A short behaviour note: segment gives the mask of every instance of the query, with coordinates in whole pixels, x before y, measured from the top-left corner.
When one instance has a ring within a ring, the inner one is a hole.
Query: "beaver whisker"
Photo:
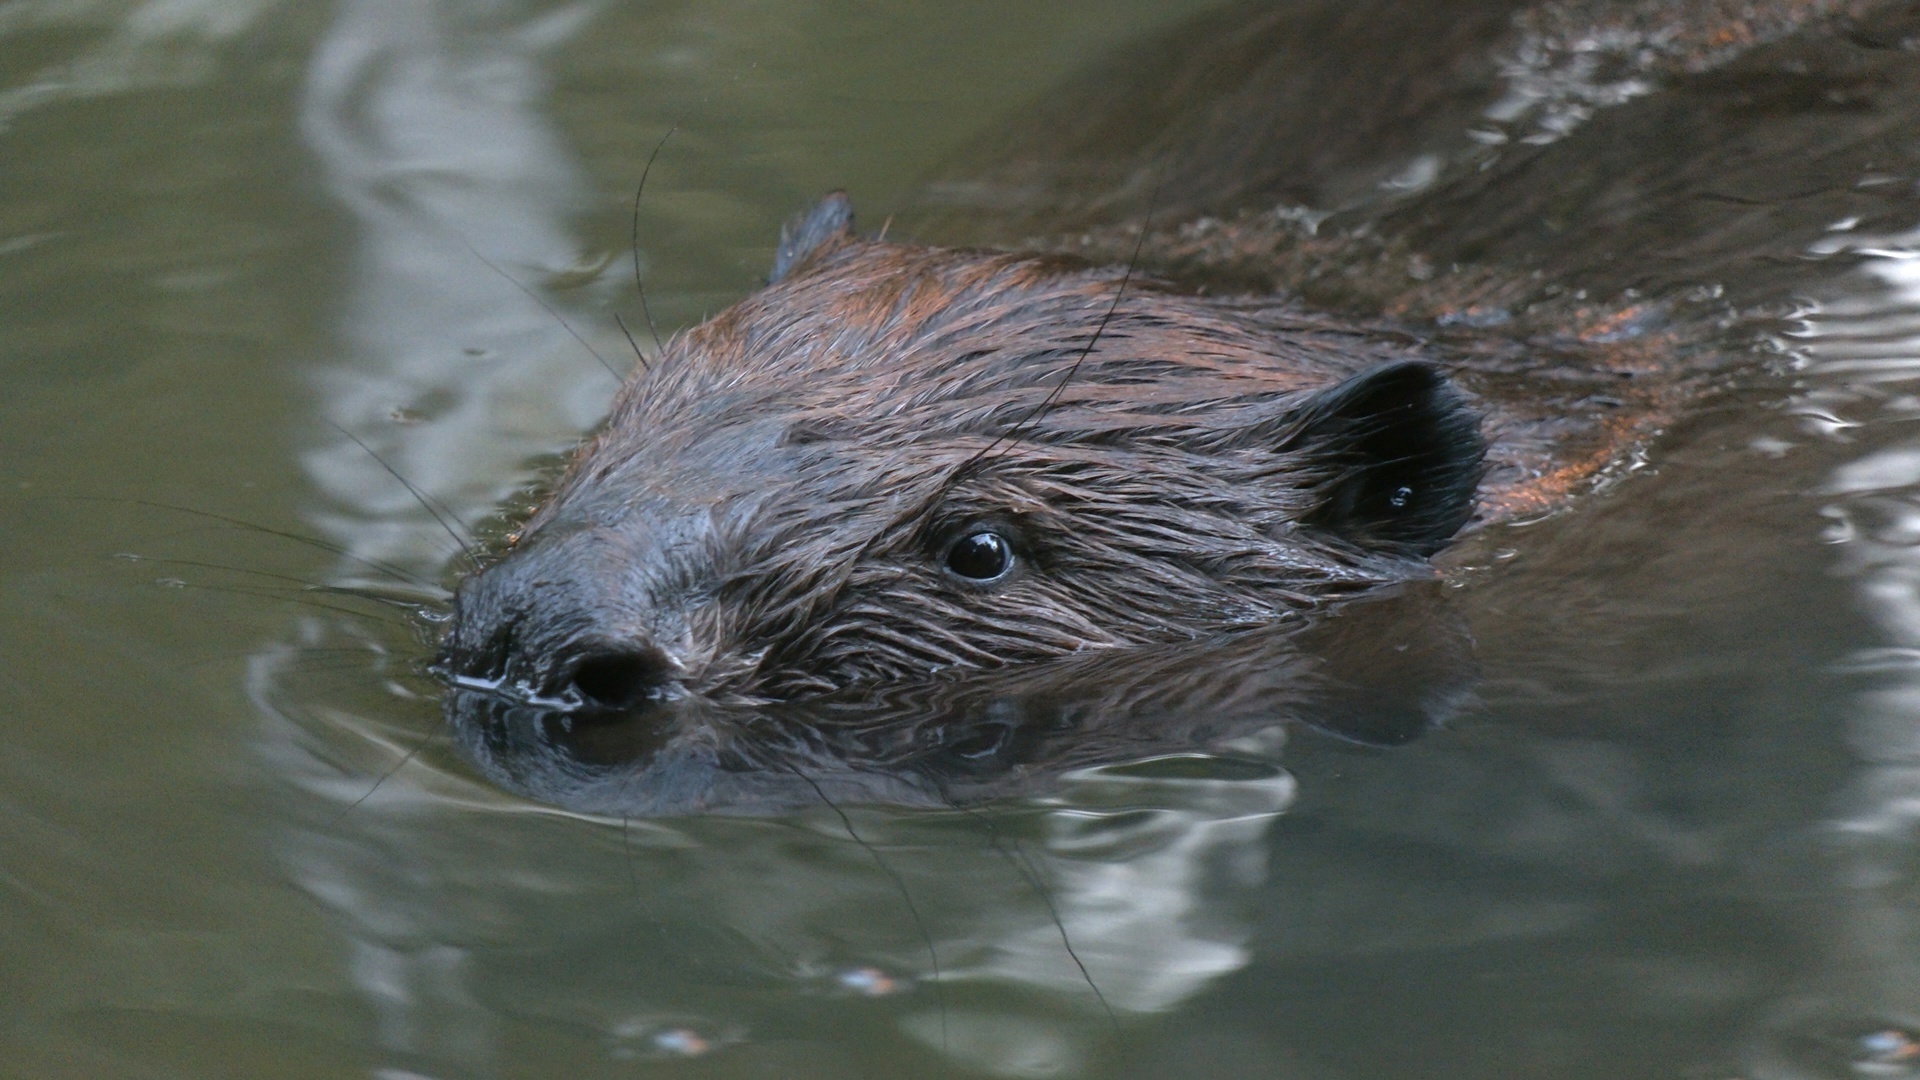
[[[616,383],[624,382],[624,376],[596,349],[543,297],[488,258],[462,237],[462,242],[473,256],[543,309],[615,379]]]
[[[172,580],[164,583],[170,587],[188,589],[201,592],[220,593],[291,603],[310,610],[331,612],[357,619],[371,619],[392,625],[412,628],[413,624],[410,620],[340,605],[330,604],[300,595],[301,590],[213,584]]]
[[[417,759],[440,733],[450,729],[449,721],[443,716],[416,745],[409,749],[398,759],[378,776],[366,791],[341,808],[334,817],[332,824],[336,827],[348,816],[373,797],[384,783],[413,761]]]
[[[151,565],[211,570],[288,583],[290,587],[282,589],[252,588],[251,592],[260,595],[290,598],[299,594],[325,594],[346,596],[417,614],[431,608],[419,600],[385,595],[363,586],[320,583],[296,576],[253,568],[196,560],[148,556],[125,552],[114,558]]]
[[[1059,935],[1064,950],[1102,1009],[1112,1032],[1117,1035],[1119,1031],[1118,1017],[1076,949],[1050,889],[1044,883],[1016,836],[1008,839],[1014,854],[1010,854],[1001,847],[997,831],[990,816],[952,800],[942,784],[940,790],[941,798],[953,809],[980,823],[991,848],[1005,859],[1025,881],[1045,907]]]
[[[944,985],[938,953],[931,930],[920,912],[904,879],[856,829],[850,816],[828,796],[819,783],[798,768],[798,764],[788,763],[789,771],[803,781],[840,820],[848,836],[869,855],[876,865],[893,883],[923,940],[929,958],[930,980],[938,1011],[940,1026],[940,1049],[943,1059],[949,1053],[948,1038],[948,1016]]]
[[[635,289],[645,320],[658,352],[665,350],[645,295],[640,263],[639,226],[639,214],[642,197],[651,169],[667,142],[677,130],[677,125],[669,128],[652,150],[644,166],[633,198],[630,225],[630,248]],[[644,371],[649,371],[651,367],[616,312],[616,320],[626,337]]]
[[[342,426],[328,421],[329,426],[362,450],[407,491],[454,542],[459,552],[475,572],[479,569],[479,560],[473,544],[470,531],[462,521],[460,530],[455,529],[451,521],[460,520],[451,510],[437,504],[364,441]]]
[[[242,519],[194,508],[144,499],[78,495],[51,495],[33,497],[130,505],[167,511],[212,521],[228,526],[306,545],[431,593],[451,598],[443,586],[393,563],[362,557],[351,552],[346,546],[314,536],[275,528]]]

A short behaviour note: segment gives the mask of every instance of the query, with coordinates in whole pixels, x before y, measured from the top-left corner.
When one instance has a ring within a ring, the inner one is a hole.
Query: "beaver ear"
[[[795,268],[817,252],[828,250],[853,237],[854,216],[850,200],[845,192],[837,190],[830,193],[805,214],[796,216],[783,224],[768,284],[779,282]]]
[[[1439,370],[1427,363],[1408,361],[1378,366],[1312,396],[1294,415],[1293,433],[1282,449],[1304,456],[1313,472],[1326,478],[1317,486],[1318,503],[1303,521],[1370,548],[1423,557],[1437,553],[1470,517],[1486,448],[1477,414]]]

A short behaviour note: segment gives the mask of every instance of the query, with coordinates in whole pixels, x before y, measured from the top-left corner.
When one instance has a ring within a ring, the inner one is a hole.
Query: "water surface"
[[[988,149],[1018,157],[1027,101],[1118,47],[1139,48],[1211,4],[546,4],[507,2],[99,2],[0,7],[0,346],[10,391],[0,401],[0,694],[10,719],[0,736],[0,1074],[27,1076],[1434,1076],[1897,1077],[1920,1067],[1914,855],[1920,450],[1913,446],[1920,173],[1902,100],[1920,64],[1897,18],[1786,45],[1756,73],[1644,34],[1553,44],[1550,21],[1507,4],[1458,5],[1438,43],[1490,72],[1487,94],[1423,112],[1414,138],[1301,149],[1322,171],[1281,194],[1184,187],[1196,208],[1261,197],[1296,245],[1358,236],[1291,281],[1316,302],[1361,305],[1430,281],[1428,323],[1463,279],[1512,308],[1455,307],[1485,323],[1650,305],[1647,340],[1712,356],[1710,386],[1564,513],[1473,537],[1449,564],[1476,654],[1473,702],[1443,730],[1386,750],[1297,727],[1250,725],[1232,758],[1163,757],[959,810],[826,807],[768,817],[621,821],[510,796],[482,779],[438,733],[424,627],[394,610],[298,586],[372,580],[405,597],[445,579],[456,543],[394,474],[481,526],[598,415],[632,355],[613,313],[649,343],[628,260],[633,188],[657,147],[638,221],[650,312],[664,334],[744,296],[764,276],[779,221],[834,186],[851,188],[867,226],[1031,235],[1045,185],[996,203]],[[1147,205],[1124,169],[1071,174],[1114,201],[1071,208],[1093,251]],[[1679,121],[1717,99],[1726,154]],[[1305,53],[1346,47],[1334,26]]]

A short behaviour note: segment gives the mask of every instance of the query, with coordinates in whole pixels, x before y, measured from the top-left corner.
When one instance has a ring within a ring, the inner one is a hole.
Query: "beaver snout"
[[[554,536],[543,533],[493,566],[461,583],[436,665],[442,676],[459,685],[568,711],[627,711],[676,693],[680,668],[664,646],[663,626],[644,582],[637,580],[625,537],[610,529],[590,529]]]

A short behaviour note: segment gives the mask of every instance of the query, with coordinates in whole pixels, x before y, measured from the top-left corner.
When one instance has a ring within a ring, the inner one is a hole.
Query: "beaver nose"
[[[510,629],[487,650],[468,650],[451,644],[443,649],[437,666],[456,683],[474,688],[525,696],[556,707],[611,711],[631,710],[663,695],[672,684],[674,665],[663,652],[650,646],[626,644],[583,644],[535,651],[524,646],[523,640]]]
[[[668,693],[679,669],[653,633],[652,607],[607,539],[578,535],[519,548],[495,565],[460,583],[435,666],[456,685],[528,699],[558,709],[630,710]]]
[[[631,709],[659,695],[670,682],[672,664],[658,649],[628,647],[586,651],[572,666],[570,682],[574,697],[590,707],[612,710]]]

